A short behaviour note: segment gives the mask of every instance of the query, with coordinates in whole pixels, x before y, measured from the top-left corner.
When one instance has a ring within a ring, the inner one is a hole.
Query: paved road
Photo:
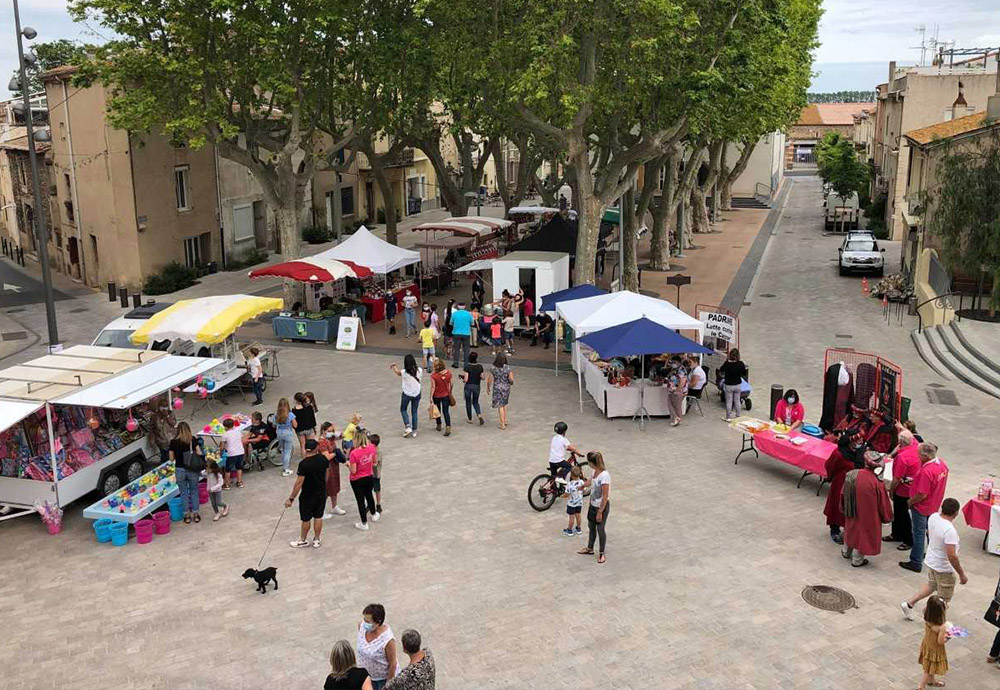
[[[0,261],[0,308],[5,308],[44,303],[44,292],[42,283],[13,266],[9,260],[3,257]],[[66,300],[70,297],[60,291],[54,291],[54,300]]]

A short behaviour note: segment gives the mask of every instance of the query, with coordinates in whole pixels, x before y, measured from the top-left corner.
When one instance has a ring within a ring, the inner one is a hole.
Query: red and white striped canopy
[[[514,225],[513,221],[489,217],[477,216],[468,216],[466,217],[455,217],[424,223],[413,227],[412,231],[447,231],[457,235],[473,237],[480,237],[492,235],[509,228]]]
[[[317,257],[313,256],[281,263],[249,271],[249,278],[274,277],[288,278],[296,281],[314,283],[331,282],[346,277],[360,278],[372,275],[372,270],[349,261],[343,261]]]

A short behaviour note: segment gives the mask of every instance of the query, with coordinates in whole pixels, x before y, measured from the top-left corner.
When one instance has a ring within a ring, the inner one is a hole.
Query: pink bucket
[[[153,534],[154,524],[153,519],[145,518],[136,522],[134,525],[136,533],[136,540],[138,544],[146,544],[151,542]]]
[[[199,505],[203,505],[209,502],[209,494],[207,484],[207,482],[200,482],[198,485],[198,491]]]
[[[165,510],[153,514],[152,518],[154,526],[154,533],[158,535],[168,534],[170,531],[170,524],[171,520],[169,511]]]

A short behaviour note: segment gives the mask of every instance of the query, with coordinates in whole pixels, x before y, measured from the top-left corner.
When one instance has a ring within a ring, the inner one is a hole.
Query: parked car
[[[853,231],[858,229],[860,216],[859,199],[856,193],[845,199],[845,198],[831,192],[824,202],[825,209],[824,214],[826,231]]]
[[[92,345],[97,346],[126,348],[133,349],[146,349],[145,346],[134,345],[129,339],[132,332],[138,329],[152,316],[172,305],[171,302],[157,303],[153,302],[133,309],[124,315],[110,322],[99,332]]]
[[[852,272],[857,273],[870,273],[880,277],[884,275],[884,248],[879,247],[876,239],[872,235],[851,233],[847,236],[838,250],[839,254],[839,272],[841,276]]]

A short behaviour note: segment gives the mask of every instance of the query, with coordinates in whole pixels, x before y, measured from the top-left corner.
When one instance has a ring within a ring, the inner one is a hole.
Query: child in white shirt
[[[582,476],[582,470],[578,465],[574,465],[571,470],[570,475],[570,479],[566,487],[566,491],[565,495],[568,496],[567,510],[568,518],[568,523],[567,528],[562,531],[567,536],[572,536],[581,534],[581,516],[583,497],[584,482]]]

